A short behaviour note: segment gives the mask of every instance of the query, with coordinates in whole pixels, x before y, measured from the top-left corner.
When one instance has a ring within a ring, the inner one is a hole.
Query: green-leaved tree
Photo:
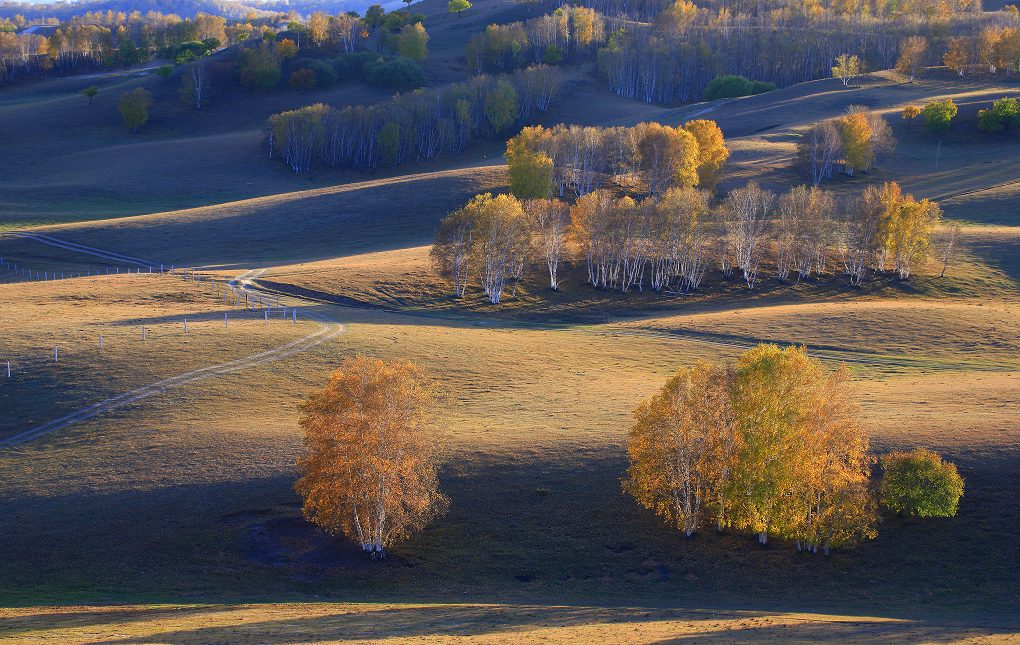
[[[879,490],[882,504],[890,510],[903,515],[923,517],[952,517],[956,515],[959,503],[964,491],[964,480],[959,474],[955,465],[942,459],[937,453],[923,449],[919,449],[909,452],[892,452],[882,457],[881,462],[884,471]]]
[[[118,108],[121,114],[125,127],[137,133],[148,120],[149,114],[148,110],[152,102],[152,94],[143,88],[137,88],[132,91],[123,93],[120,98]]]
[[[472,7],[472,3],[468,0],[449,0],[448,5],[448,12],[457,14],[459,16],[464,11]]]
[[[932,133],[939,134],[943,133],[949,129],[952,120],[957,115],[958,109],[952,99],[946,99],[942,101],[934,101],[927,104],[923,107],[921,114],[925,121],[926,126]]]

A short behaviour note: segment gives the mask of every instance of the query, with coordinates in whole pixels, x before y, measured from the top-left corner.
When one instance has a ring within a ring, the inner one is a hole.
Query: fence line
[[[275,312],[279,310],[281,320],[285,322],[289,316],[291,324],[297,324],[298,308],[282,304],[278,297],[271,297],[249,292],[246,285],[238,287],[233,280],[221,280],[198,273],[194,268],[179,268],[171,264],[168,269],[165,264],[153,265],[141,264],[131,271],[131,267],[125,267],[123,274],[141,274],[174,278],[206,288],[221,298],[223,302],[237,309],[233,314],[241,320],[258,320],[260,312],[265,326],[275,317]],[[75,274],[67,272],[36,271],[15,263],[8,258],[0,258],[0,270],[6,270],[24,276],[24,281],[45,281],[97,275],[121,275],[120,267],[106,267],[105,273],[98,269],[94,274],[89,270]],[[52,356],[45,359],[33,358],[0,357],[0,373],[5,381],[35,370],[44,365],[60,362],[61,355],[60,344],[52,346]],[[140,324],[141,343],[148,341],[151,330]],[[98,355],[102,357],[105,346],[103,333],[98,333]],[[224,327],[229,329],[230,311],[224,311]],[[183,334],[189,333],[187,316],[183,316]]]

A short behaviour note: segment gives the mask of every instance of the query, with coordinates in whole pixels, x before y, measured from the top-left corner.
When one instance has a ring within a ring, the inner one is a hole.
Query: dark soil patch
[[[275,517],[250,525],[244,535],[242,549],[247,559],[269,566],[301,569],[305,571],[324,572],[340,569],[355,570],[384,565],[405,564],[399,556],[390,555],[384,560],[374,560],[355,543],[346,539],[331,536],[299,516]]]

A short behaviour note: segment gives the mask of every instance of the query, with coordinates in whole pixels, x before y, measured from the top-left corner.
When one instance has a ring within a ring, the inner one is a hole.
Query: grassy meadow
[[[271,350],[316,332],[321,317],[342,323],[344,331],[302,352],[174,388],[0,451],[0,641],[51,643],[445,642],[455,637],[471,642],[814,642],[845,638],[863,642],[1007,642],[1020,633],[1020,553],[1014,545],[1020,524],[1020,193],[1016,138],[997,141],[978,134],[971,123],[978,108],[1020,87],[950,79],[937,69],[914,83],[882,71],[845,90],[837,79],[808,83],[753,97],[675,108],[627,102],[597,87],[591,67],[579,66],[545,122],[626,125],[652,119],[676,125],[690,118],[718,119],[733,152],[723,191],[753,178],[775,190],[803,182],[790,165],[798,132],[859,103],[886,114],[898,141],[896,152],[867,175],[835,178],[824,187],[842,193],[894,179],[917,196],[939,199],[949,219],[963,224],[960,258],[941,280],[934,264],[905,284],[884,275],[853,291],[838,276],[787,286],[768,278],[755,293],[711,275],[703,292],[690,297],[607,293],[584,286],[580,266],[567,266],[561,292],[548,291],[539,266],[502,307],[485,306],[477,292],[456,303],[430,269],[428,251],[438,220],[478,192],[506,190],[508,179],[499,143],[479,143],[462,156],[367,174],[333,171],[298,177],[261,153],[261,126],[269,113],[313,102],[366,103],[387,95],[356,84],[313,93],[226,94],[198,113],[173,103],[177,85],[162,87],[150,76],[57,79],[0,92],[0,123],[18,154],[0,158],[0,229],[28,227],[80,244],[197,270],[222,282],[258,268],[257,285],[302,308],[298,323],[242,313],[207,287],[167,276],[109,275],[28,283],[0,272],[0,359],[33,370],[0,382],[0,440],[112,396],[175,375]],[[877,540],[826,557],[801,554],[779,540],[762,548],[751,536],[707,533],[689,541],[621,492],[631,412],[675,370],[697,359],[730,360],[759,341],[804,345],[831,365],[845,361],[852,369],[873,451],[930,447],[956,463],[968,485],[957,518],[921,521],[884,516]],[[304,522],[293,486],[303,439],[297,424],[300,403],[348,355],[414,360],[426,368],[441,394],[435,433],[442,448],[441,487],[451,500],[450,512],[377,562]],[[478,2],[478,15],[446,16],[445,3],[423,0],[436,55],[423,65],[431,83],[463,75],[463,43],[488,22],[527,17],[536,6]],[[19,238],[0,238],[0,256],[41,271],[104,271],[109,261]],[[919,123],[903,124],[898,110],[937,97],[953,97],[961,107],[958,125],[938,144]],[[128,134],[117,121],[116,95],[139,84],[153,89],[158,107],[141,135]],[[90,83],[101,87],[93,107],[77,92]],[[47,360],[58,343],[61,361]]]

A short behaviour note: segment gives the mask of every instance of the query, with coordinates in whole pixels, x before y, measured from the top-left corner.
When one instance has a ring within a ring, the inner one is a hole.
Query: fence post
[[[224,316],[224,324],[225,328],[228,328],[228,315],[225,311]]]
[[[99,349],[101,353],[103,349],[103,336],[101,333],[99,336]]]
[[[11,364],[9,359],[7,362],[7,377],[10,378],[11,378]]]
[[[188,326],[187,319],[185,316],[184,321],[184,333],[187,334],[188,332]]]
[[[58,362],[59,358],[58,353],[58,349],[55,345],[54,350],[54,362]]]
[[[296,308],[292,308],[292,321],[295,325],[296,323]]]

